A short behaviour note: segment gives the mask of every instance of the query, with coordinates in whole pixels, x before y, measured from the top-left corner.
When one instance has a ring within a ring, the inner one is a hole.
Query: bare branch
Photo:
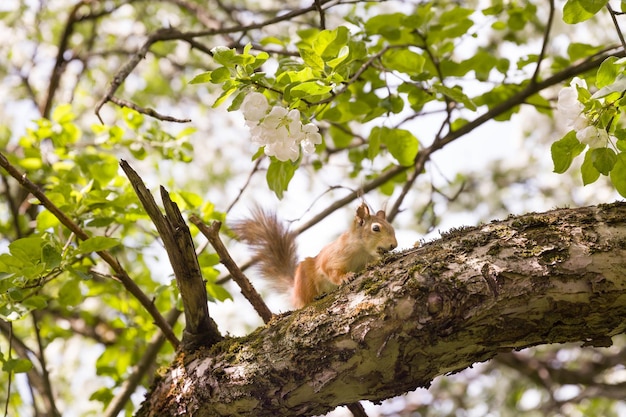
[[[537,82],[540,74],[541,64],[543,61],[549,42],[551,29],[554,17],[555,9],[554,0],[549,0],[549,9],[550,9],[543,40],[542,47],[537,60],[537,64],[533,75],[530,81],[532,85]]]
[[[200,231],[209,241],[216,251],[220,258],[220,262],[226,266],[230,273],[232,278],[239,286],[243,295],[251,304],[266,324],[270,321],[273,315],[261,297],[248,279],[239,268],[231,257],[219,236],[219,230],[221,226],[220,222],[213,222],[211,226],[207,227],[197,215],[190,215],[190,221],[196,225]]]
[[[161,186],[161,195],[166,214],[164,217],[150,192],[146,188],[141,178],[125,160],[121,160],[120,165],[129,179],[141,203],[155,225],[165,247],[173,269],[184,306],[185,320],[185,329],[183,337],[183,349],[191,351],[202,345],[211,346],[223,338],[220,334],[216,325],[209,315],[206,289],[189,230],[176,204],[172,202],[166,190]]]
[[[191,122],[191,119],[179,119],[171,116],[163,115],[150,108],[145,108],[123,99],[113,96],[108,99],[114,103],[121,107],[126,107],[134,110],[138,112],[157,119],[162,121],[166,121],[180,123],[186,123]]]
[[[611,4],[610,6],[610,2],[607,2],[606,6],[608,10],[614,25],[621,44],[623,50],[626,51],[626,40],[625,40],[622,32],[616,18],[617,13],[613,10]]]
[[[45,348],[42,342],[37,315],[34,311],[31,315],[33,322],[33,328],[36,338],[38,351],[36,355],[41,366],[41,374],[43,385],[43,392],[41,393],[43,397],[47,414],[60,417],[61,415],[56,406],[55,401],[55,397],[52,388],[44,352]]]

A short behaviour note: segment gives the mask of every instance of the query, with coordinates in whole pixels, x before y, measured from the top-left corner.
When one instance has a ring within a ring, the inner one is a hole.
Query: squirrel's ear
[[[368,206],[364,203],[362,203],[357,209],[355,218],[358,224],[362,226],[370,216],[370,212]]]
[[[386,215],[385,211],[381,210],[379,210],[376,214],[375,216],[380,218],[382,219],[386,219]]]

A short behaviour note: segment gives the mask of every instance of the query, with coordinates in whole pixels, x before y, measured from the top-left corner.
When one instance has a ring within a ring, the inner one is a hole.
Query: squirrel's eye
[[[378,224],[373,224],[371,228],[372,231],[375,232],[380,232],[381,228],[380,230],[380,225]]]

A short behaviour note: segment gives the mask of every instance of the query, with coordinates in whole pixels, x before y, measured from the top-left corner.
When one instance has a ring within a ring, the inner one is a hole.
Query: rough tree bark
[[[585,345],[607,345],[612,337],[626,329],[626,203],[575,209],[561,209],[541,214],[530,214],[480,226],[452,231],[440,239],[393,256],[307,308],[282,315],[246,337],[229,339],[193,353],[181,354],[155,382],[137,416],[232,416],[236,415],[279,416],[323,414],[339,405],[363,399],[379,400],[395,396],[419,387],[428,387],[434,377],[461,370],[477,362],[488,360],[498,353],[545,343],[581,342]]]

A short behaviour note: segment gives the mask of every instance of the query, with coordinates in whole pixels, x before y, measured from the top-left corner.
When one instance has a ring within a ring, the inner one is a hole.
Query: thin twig
[[[126,107],[134,110],[138,112],[157,119],[162,121],[166,121],[180,123],[186,123],[191,122],[191,119],[179,119],[174,117],[161,114],[154,110],[150,108],[145,108],[126,100],[113,96],[111,96],[108,100],[114,103],[121,107]]]
[[[319,15],[320,21],[320,29],[326,29],[325,16],[324,9],[322,8],[322,4],[320,0],[314,0],[314,3]]]
[[[112,268],[115,273],[115,277],[142,305],[153,318],[156,324],[164,333],[172,345],[177,348],[180,342],[174,334],[172,330],[158,310],[152,301],[130,277],[115,257],[109,251],[100,251],[96,254]],[[51,201],[40,188],[14,167],[8,160],[4,154],[0,153],[0,166],[4,168],[22,187],[38,199],[41,204],[49,211],[68,229],[75,234],[78,239],[85,240],[90,236]]]
[[[61,415],[58,410],[55,403],[55,398],[50,381],[49,373],[47,369],[47,363],[44,352],[45,348],[41,339],[37,315],[34,311],[31,315],[38,348],[37,357],[41,366],[41,375],[43,384],[44,392],[42,392],[42,396],[44,399],[47,413],[55,416],[59,416]]]
[[[77,15],[80,8],[89,2],[88,0],[81,0],[71,9],[60,40],[57,52],[57,56],[50,77],[46,98],[40,109],[41,116],[48,119],[49,117],[55,94],[60,84],[61,77],[66,66],[65,53],[69,43],[72,34],[74,30],[74,25],[77,20]]]
[[[546,51],[548,46],[550,34],[555,12],[554,0],[549,0],[549,7],[550,9],[543,40],[542,47],[537,60],[537,64],[533,75],[530,80],[531,84],[535,84],[539,78],[541,65],[544,59]],[[608,3],[606,7],[610,7]]]
[[[217,221],[213,222],[210,227],[204,224],[200,218],[192,214],[189,220],[196,225],[200,231],[209,241],[220,258],[220,262],[228,269],[233,279],[239,286],[243,295],[251,304],[266,324],[270,321],[273,315],[259,294],[231,257],[219,236],[219,230],[222,224]]]
[[[252,170],[251,171],[246,181],[235,198],[228,207],[226,211],[226,213],[230,212],[234,206],[239,200],[245,190],[246,190],[250,183],[252,178],[259,168],[259,165],[263,159],[262,157],[257,159]]]
[[[610,4],[610,2],[607,2],[606,6],[609,12],[616,30],[621,43],[623,49],[626,51],[626,42],[623,35],[616,18],[616,13],[612,8]]]

